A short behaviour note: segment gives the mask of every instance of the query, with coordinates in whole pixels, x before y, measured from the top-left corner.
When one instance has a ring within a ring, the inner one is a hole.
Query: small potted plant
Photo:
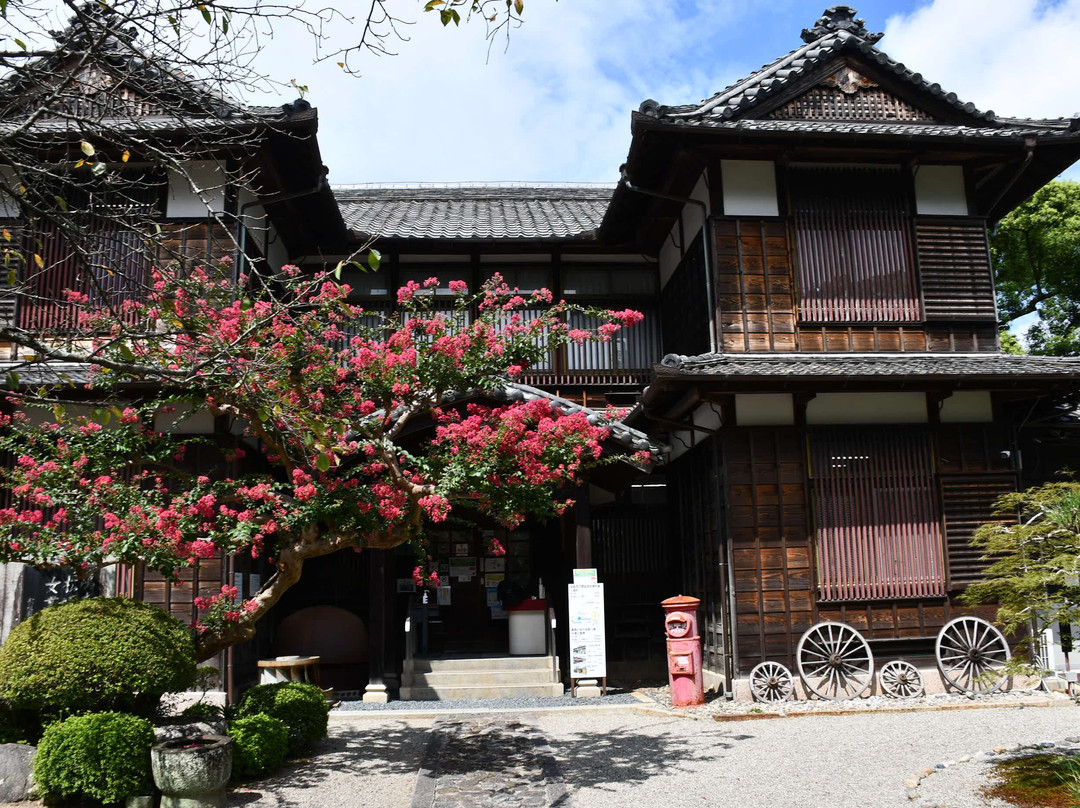
[[[160,808],[226,808],[226,786],[232,773],[233,739],[223,735],[199,735],[166,741],[151,747],[151,765],[154,782],[162,794]]]

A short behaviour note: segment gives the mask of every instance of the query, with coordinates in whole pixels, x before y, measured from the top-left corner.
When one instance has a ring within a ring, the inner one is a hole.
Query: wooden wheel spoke
[[[823,622],[813,626],[805,632],[799,642],[796,654],[799,673],[808,690],[819,698],[831,700],[856,697],[862,694],[873,681],[873,657],[865,640],[860,633],[847,624],[832,622]]]
[[[939,633],[935,648],[938,668],[947,685],[967,693],[988,693],[1000,689],[1007,680],[1004,669],[1010,658],[1008,645],[1004,637],[996,627],[981,618],[970,616],[963,616],[950,621]]]

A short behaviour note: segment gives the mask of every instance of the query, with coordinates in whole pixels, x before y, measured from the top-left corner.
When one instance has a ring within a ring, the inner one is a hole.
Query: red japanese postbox
[[[697,609],[700,602],[698,598],[680,595],[663,601],[661,605],[665,611],[665,625],[669,679],[672,707],[700,705],[704,703],[701,642],[698,632]]]

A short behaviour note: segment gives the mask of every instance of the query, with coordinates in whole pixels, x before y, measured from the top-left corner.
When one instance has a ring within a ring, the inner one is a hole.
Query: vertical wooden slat
[[[825,430],[813,433],[810,441],[817,521],[820,589],[822,600],[854,600],[941,595],[946,590],[939,523],[933,484],[932,453],[928,435],[916,430],[885,433]]]

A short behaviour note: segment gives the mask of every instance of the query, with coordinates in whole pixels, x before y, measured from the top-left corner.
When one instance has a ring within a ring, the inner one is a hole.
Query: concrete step
[[[550,662],[545,669],[498,670],[478,671],[443,671],[402,673],[402,686],[439,687],[494,686],[513,685],[524,683],[544,682],[549,683],[556,680]]]
[[[562,683],[530,683],[526,684],[475,687],[461,686],[445,686],[431,687],[401,686],[400,697],[402,701],[447,701],[469,699],[486,699],[532,697],[558,697],[564,695],[564,689]]]
[[[421,658],[413,658],[410,663],[407,659],[405,667],[406,672],[424,673],[431,672],[511,671],[536,671],[551,670],[553,662],[550,656],[495,656],[488,657],[435,659]]]

